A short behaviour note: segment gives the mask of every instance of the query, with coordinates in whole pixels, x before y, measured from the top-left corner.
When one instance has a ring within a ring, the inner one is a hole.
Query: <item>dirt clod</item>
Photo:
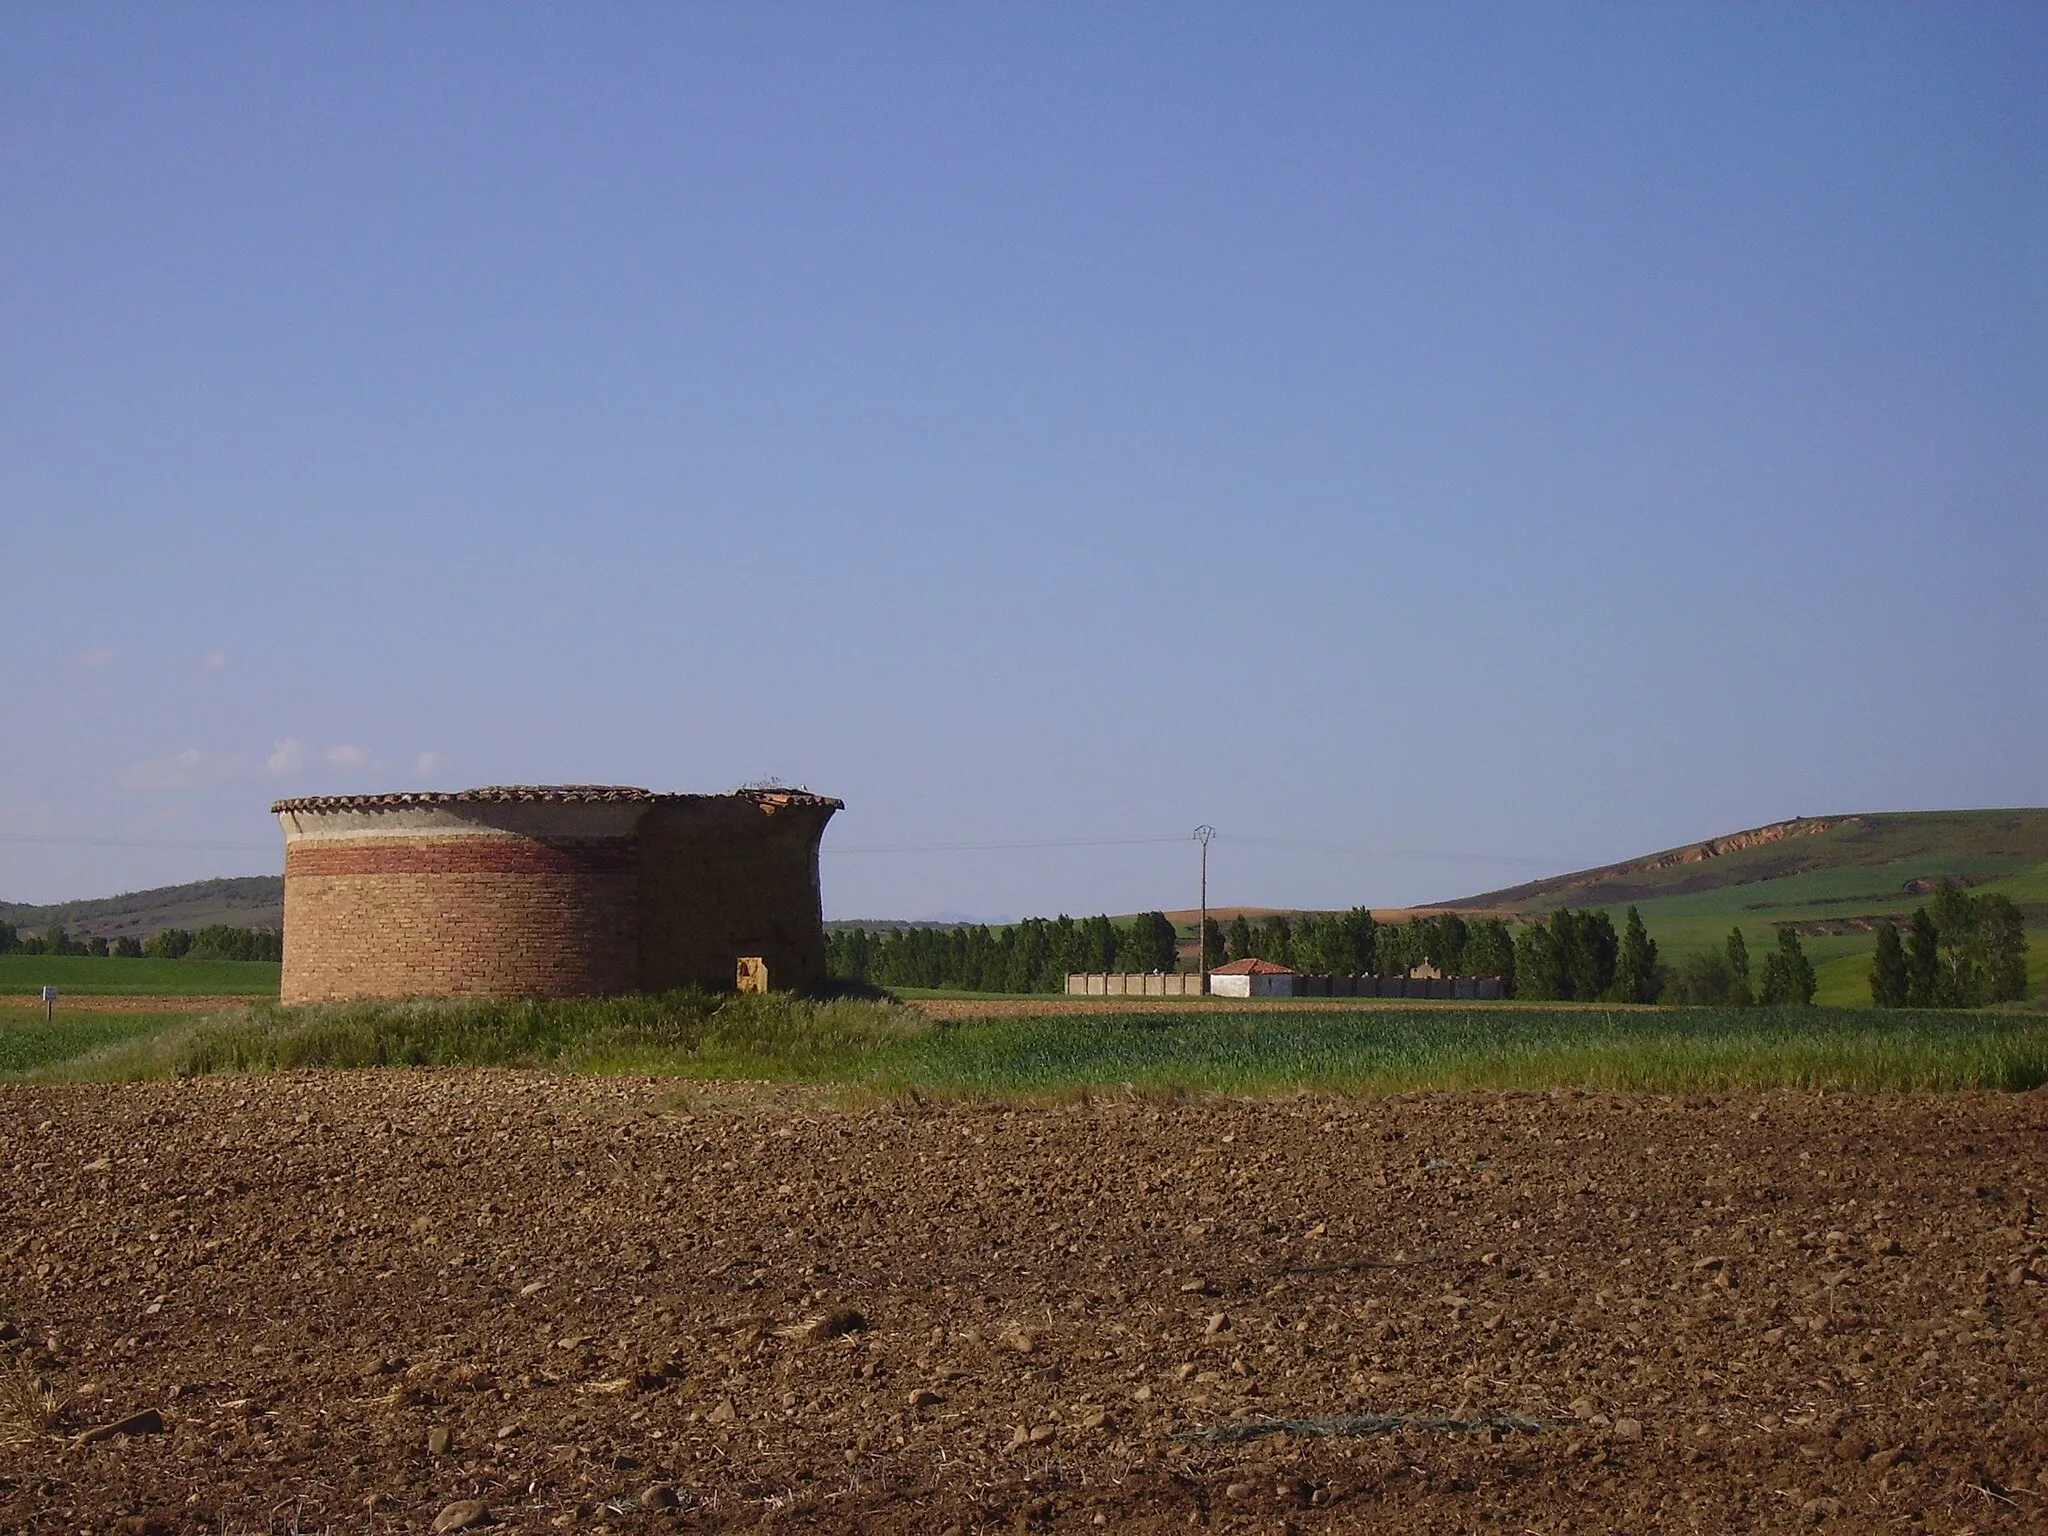
[[[797,1323],[776,1330],[778,1336],[808,1343],[823,1342],[866,1330],[870,1327],[868,1319],[856,1309],[840,1307],[817,1313]]]
[[[93,1427],[79,1434],[73,1442],[79,1446],[87,1446],[119,1437],[164,1434],[167,1425],[160,1411],[151,1407],[129,1415],[117,1421]]]
[[[467,1499],[447,1503],[437,1514],[431,1527],[436,1536],[440,1536],[493,1523],[492,1511],[483,1500]]]

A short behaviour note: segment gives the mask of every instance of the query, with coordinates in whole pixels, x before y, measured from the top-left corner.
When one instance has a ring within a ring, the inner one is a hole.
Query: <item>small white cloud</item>
[[[331,766],[342,768],[356,768],[364,766],[369,760],[369,753],[364,749],[350,745],[338,745],[328,748],[324,754],[325,761]]]
[[[195,748],[189,748],[168,757],[137,762],[120,781],[126,788],[158,791],[196,788],[230,777],[241,768],[241,759],[204,753]]]
[[[80,653],[75,659],[78,666],[90,669],[103,669],[109,666],[117,659],[118,653],[113,647],[95,647]]]
[[[230,657],[225,651],[219,650],[207,652],[202,659],[203,666],[210,670],[218,670],[226,668],[230,663]]]
[[[303,766],[307,759],[307,749],[300,740],[288,738],[276,742],[272,753],[266,760],[266,767],[271,774],[282,775],[295,772]]]
[[[441,754],[434,752],[425,752],[418,755],[415,762],[415,772],[422,777],[431,777],[439,772],[442,761]]]

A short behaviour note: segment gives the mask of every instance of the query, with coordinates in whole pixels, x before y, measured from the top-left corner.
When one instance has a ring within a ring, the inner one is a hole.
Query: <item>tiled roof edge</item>
[[[285,798],[272,803],[272,813],[395,809],[481,803],[665,803],[717,799],[748,799],[758,803],[814,805],[843,809],[843,801],[798,790],[743,789],[724,794],[657,793],[635,786],[583,785],[487,786],[456,792],[427,791]]]

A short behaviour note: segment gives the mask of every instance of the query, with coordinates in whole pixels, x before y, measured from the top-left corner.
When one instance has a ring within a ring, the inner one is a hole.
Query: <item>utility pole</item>
[[[1206,996],[1210,991],[1210,966],[1207,948],[1208,912],[1206,888],[1206,868],[1208,847],[1215,833],[1213,827],[1203,823],[1194,830],[1193,837],[1201,847],[1200,916],[1198,922],[1198,953],[1201,977],[1200,994]]]

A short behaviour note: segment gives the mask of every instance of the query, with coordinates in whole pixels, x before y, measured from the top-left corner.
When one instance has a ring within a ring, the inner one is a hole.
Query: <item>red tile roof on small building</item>
[[[1255,957],[1251,957],[1213,968],[1211,975],[1294,974],[1289,967],[1269,962]]]

